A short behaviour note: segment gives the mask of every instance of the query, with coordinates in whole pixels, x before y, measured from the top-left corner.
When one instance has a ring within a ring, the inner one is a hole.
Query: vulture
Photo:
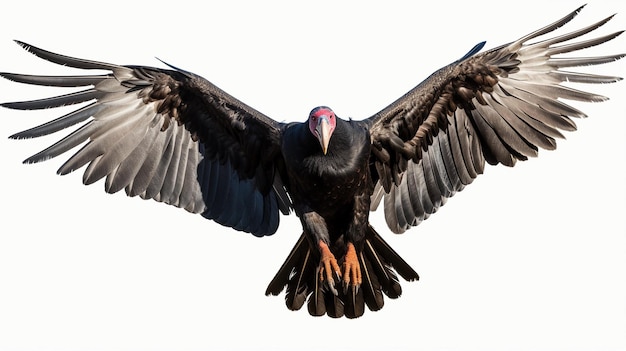
[[[51,87],[83,87],[76,91],[45,99],[1,103],[4,108],[23,110],[44,109],[77,104],[77,109],[51,121],[10,136],[17,140],[49,135],[74,126],[72,133],[23,161],[34,164],[77,149],[58,171],[61,176],[85,166],[83,184],[91,184],[103,178],[106,192],[114,193],[124,189],[127,195],[156,200],[195,213],[230,228],[260,237],[276,233],[280,217],[294,211],[302,224],[302,234],[265,291],[267,295],[279,295],[284,289],[287,308],[297,311],[306,304],[310,315],[354,318],[383,307],[385,295],[393,300],[401,295],[400,277],[408,281],[419,280],[416,271],[390,247],[369,222],[369,214],[383,204],[386,222],[391,232],[402,233],[422,222],[482,173],[486,164],[512,166],[538,154],[538,149],[555,150],[556,140],[577,127],[572,120],[586,115],[561,100],[600,102],[608,98],[576,89],[562,83],[614,83],[619,77],[576,72],[566,69],[607,63],[623,58],[624,54],[589,57],[560,56],[604,43],[620,35],[622,31],[589,39],[579,39],[608,22],[613,16],[566,34],[546,36],[575,17],[582,6],[561,19],[505,45],[484,52],[482,41],[459,59],[433,73],[420,84],[371,117],[360,120],[342,119],[328,106],[314,107],[304,122],[280,123],[242,102],[196,74],[166,64],[167,68],[113,64],[61,55],[18,41],[25,50],[52,63],[95,72],[82,75],[52,76],[4,73],[0,76],[15,82]]]

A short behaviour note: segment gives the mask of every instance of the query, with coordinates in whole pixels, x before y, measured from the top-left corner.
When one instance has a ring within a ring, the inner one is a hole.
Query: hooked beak
[[[331,134],[331,129],[330,122],[327,116],[323,115],[318,120],[317,125],[315,129],[316,135],[319,141],[323,151],[324,155],[326,155]]]

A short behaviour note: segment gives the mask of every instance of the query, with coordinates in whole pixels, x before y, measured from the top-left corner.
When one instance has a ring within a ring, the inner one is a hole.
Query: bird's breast
[[[283,155],[289,178],[289,190],[295,201],[301,201],[318,211],[326,210],[332,211],[353,201],[355,196],[369,190],[369,162],[370,150],[369,135],[363,129],[353,129],[348,126],[339,125],[331,139],[327,153],[323,154],[317,140],[311,137],[308,130],[294,129],[294,133],[288,133],[283,146]]]
[[[355,196],[369,190],[368,160],[361,158],[343,159],[328,155],[306,157],[298,162],[288,162],[288,169],[290,176],[291,192],[301,201],[320,213],[337,211],[341,207],[353,202]]]

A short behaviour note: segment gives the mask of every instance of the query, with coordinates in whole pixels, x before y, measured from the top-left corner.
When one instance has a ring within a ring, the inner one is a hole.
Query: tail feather
[[[363,315],[365,311],[365,303],[364,290],[350,286],[343,293],[343,298],[345,306],[344,308],[345,316],[348,318],[355,318],[359,317]]]
[[[329,291],[325,290],[319,283],[319,286],[309,298],[308,303],[308,310],[311,316],[322,316],[326,313],[329,317],[336,318],[341,318],[344,314],[344,305],[340,298]]]
[[[372,311],[379,311],[384,305],[384,299],[381,286],[377,274],[372,274],[373,268],[369,260],[365,257],[363,253],[360,253],[360,262],[362,269],[362,273],[363,282],[361,287],[364,291],[365,302],[368,308]]]
[[[372,245],[373,251],[378,253],[387,260],[387,263],[403,278],[408,281],[414,281],[419,280],[419,276],[407,262],[389,246],[375,230],[370,225],[369,228],[371,240],[370,238],[369,241]]]
[[[372,240],[366,238],[364,247],[364,251],[373,263],[372,269],[370,271],[379,280],[379,284],[381,291],[390,298],[394,299],[400,296],[402,292],[402,289],[396,274],[390,266],[388,262],[386,262],[376,250],[372,243]]]
[[[291,310],[298,310],[302,307],[308,296],[310,291],[309,287],[314,276],[311,271],[311,264],[308,263],[311,259],[310,250],[307,251],[303,258],[301,265],[301,270],[297,271],[289,281],[287,285],[285,300],[287,307]]]
[[[317,316],[327,315],[334,318],[345,316],[349,318],[357,318],[364,314],[365,306],[372,311],[380,310],[384,305],[384,295],[394,299],[400,296],[402,291],[396,272],[407,281],[418,280],[419,276],[380,236],[372,227],[368,225],[362,250],[358,254],[362,275],[362,285],[357,289],[351,286],[344,289],[339,289],[339,295],[334,295],[325,283],[319,281],[319,256],[303,233],[299,239],[286,260],[268,286],[266,295],[279,295],[286,286],[285,303],[290,310],[299,310],[307,301],[307,308],[310,315]],[[341,265],[345,251],[337,248],[333,253]],[[338,247],[344,245],[332,245]],[[344,239],[340,238],[338,243]]]
[[[322,316],[327,313],[326,304],[324,300],[325,294],[320,283],[319,279],[314,279],[314,287],[311,295],[308,301],[307,307],[310,315],[315,316]],[[319,267],[315,272],[317,277],[319,274]]]
[[[287,307],[291,310],[300,310],[310,292],[308,286],[312,286],[309,281],[314,277],[308,272],[312,266],[311,259],[311,250],[306,237],[302,234],[285,261],[275,276],[269,284],[264,294],[278,296],[287,285],[286,297],[285,298]]]

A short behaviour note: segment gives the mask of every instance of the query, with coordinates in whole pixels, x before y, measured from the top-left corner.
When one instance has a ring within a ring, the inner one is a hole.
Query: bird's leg
[[[319,248],[321,256],[320,260],[319,273],[319,280],[322,282],[326,281],[329,287],[333,294],[337,295],[338,293],[335,287],[333,272],[338,280],[341,278],[340,268],[337,261],[335,257],[330,250],[329,246],[321,240],[319,242]]]
[[[347,291],[348,287],[352,287],[355,294],[362,282],[362,273],[358,257],[358,253],[361,249],[361,244],[364,239],[366,226],[368,225],[368,218],[370,202],[370,194],[364,193],[355,197],[353,213],[353,219],[349,226],[346,236],[346,251],[343,264],[343,285],[344,291]]]
[[[354,245],[351,241],[347,243],[345,258],[344,256],[343,271],[343,283],[344,291],[346,291],[349,285],[353,287],[357,291],[362,282],[362,275],[360,265],[358,259],[357,253]]]
[[[301,212],[300,218],[304,229],[311,241],[317,243],[320,254],[320,259],[319,266],[317,270],[318,274],[318,278],[320,282],[325,282],[334,295],[338,295],[335,285],[335,278],[339,281],[341,277],[341,271],[337,260],[331,251],[328,245],[330,240],[329,234],[326,222],[323,217],[309,209]]]

